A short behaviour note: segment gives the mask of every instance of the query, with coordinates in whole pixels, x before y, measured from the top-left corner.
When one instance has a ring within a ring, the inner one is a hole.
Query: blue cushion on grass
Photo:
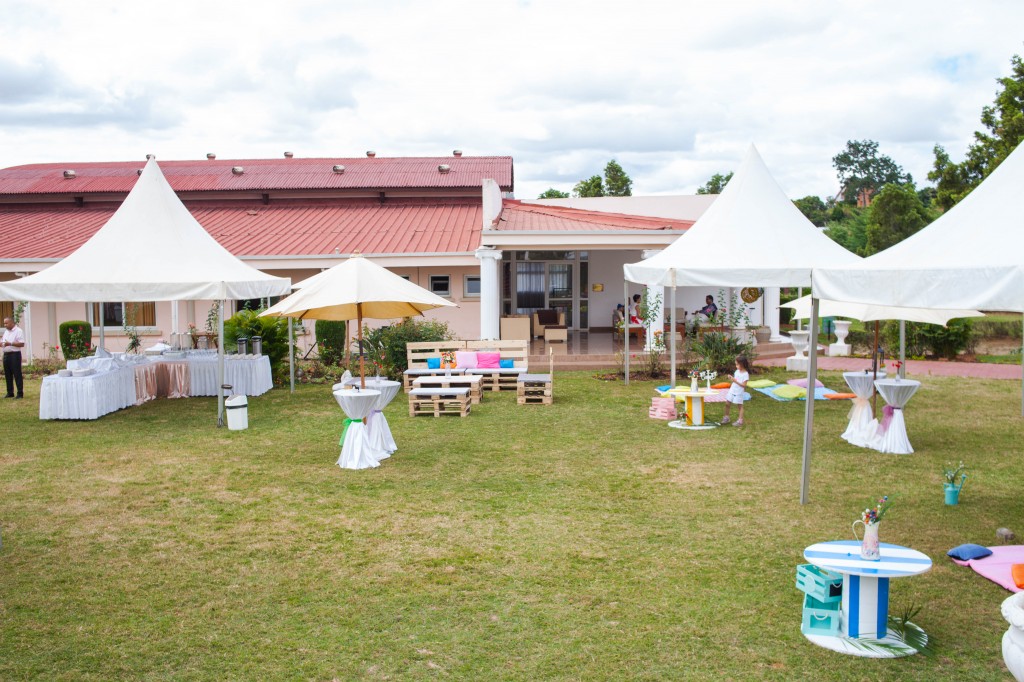
[[[994,553],[986,547],[975,544],[967,543],[954,548],[948,551],[946,555],[964,561],[986,557]]]
[[[427,369],[440,369],[441,362],[440,358],[427,358]]]
[[[510,369],[515,367],[514,363],[514,359],[501,359],[499,362],[499,367],[503,369]]]

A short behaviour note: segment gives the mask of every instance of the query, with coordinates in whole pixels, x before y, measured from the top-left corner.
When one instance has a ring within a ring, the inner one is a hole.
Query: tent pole
[[[104,316],[104,306],[103,302],[98,303],[99,313],[99,346],[101,349],[105,349],[105,334],[104,329],[105,325]]]
[[[216,387],[218,408],[217,427],[219,428],[224,426],[224,392],[223,387],[225,378],[224,355],[224,300],[217,301],[218,311],[218,383]]]
[[[906,358],[906,320],[899,320],[899,339],[900,347],[899,351],[900,355],[899,359],[901,364],[898,371],[900,378],[906,378],[906,366],[905,362]]]
[[[805,416],[800,503],[806,505],[809,501],[809,483],[811,448],[813,437],[813,422],[816,385],[817,363],[818,321],[819,299],[812,297],[812,304],[809,324],[811,340],[807,384],[807,397],[805,409]]]
[[[623,331],[624,338],[623,343],[624,369],[624,385],[629,386],[629,359],[630,351],[629,347],[630,325],[629,292],[629,288],[628,281],[624,281],[625,318],[624,322]]]
[[[288,326],[289,354],[289,366],[290,392],[294,394],[295,388],[295,367],[294,360],[295,356],[294,349],[294,340],[292,318],[288,316],[287,320]]]
[[[1024,380],[1022,380],[1021,389],[1022,393],[1021,398],[1021,416],[1024,417]],[[1022,360],[1021,358],[1022,375],[1024,375],[1024,341],[1022,341]],[[1024,314],[1022,314],[1022,325],[1024,325]],[[1021,337],[1024,339],[1024,336]]]
[[[879,321],[875,319],[874,334],[874,340],[872,352],[872,369],[873,375],[877,380],[877,373],[880,368],[878,360],[879,336]],[[876,417],[877,413],[877,390],[873,389],[872,398],[872,418]]]
[[[670,386],[674,388],[676,384],[676,377],[677,373],[676,362],[676,335],[677,331],[676,320],[676,295],[677,291],[675,283],[675,273],[673,269],[672,277],[671,304],[670,316],[671,354]]]

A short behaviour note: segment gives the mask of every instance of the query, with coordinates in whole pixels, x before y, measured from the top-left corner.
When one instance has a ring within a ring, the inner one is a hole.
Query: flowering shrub
[[[59,329],[60,346],[58,348],[64,356],[65,360],[71,360],[81,358],[90,354],[92,349],[91,345],[92,327],[87,321],[68,321],[60,324]]]

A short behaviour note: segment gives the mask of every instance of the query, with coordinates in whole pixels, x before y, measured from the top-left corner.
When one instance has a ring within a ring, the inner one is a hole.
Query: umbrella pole
[[[365,389],[365,372],[363,348],[362,321],[361,303],[357,303],[358,342],[360,361],[360,380],[361,388]]]
[[[879,334],[879,321],[876,319],[874,330],[874,340],[872,352],[872,368],[873,376],[877,379],[877,372],[879,368],[878,362]],[[873,387],[872,402],[872,416],[877,417],[877,391]]]
[[[675,274],[673,270],[673,282],[671,292],[670,329],[671,358],[670,381],[670,386],[674,388],[676,385],[676,297]]]
[[[294,394],[295,388],[295,366],[294,362],[295,358],[294,347],[294,340],[292,318],[288,316],[287,321],[288,325],[289,357],[289,368],[290,392]]]
[[[225,379],[224,354],[224,300],[217,301],[218,311],[218,354],[217,359],[218,383],[216,388],[218,409],[217,426],[219,428],[224,426],[224,391],[223,387]]]

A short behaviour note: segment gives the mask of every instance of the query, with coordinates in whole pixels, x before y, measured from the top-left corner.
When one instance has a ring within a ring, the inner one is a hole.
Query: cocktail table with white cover
[[[847,384],[855,396],[849,415],[849,423],[841,437],[854,445],[866,448],[875,434],[877,423],[873,427],[874,416],[869,402],[875,391],[874,382],[885,377],[885,371],[873,372],[866,370],[862,372],[844,372],[843,376]]]
[[[367,417],[367,438],[371,447],[376,451],[383,453],[381,459],[388,457],[398,449],[383,411],[388,404],[395,398],[402,386],[402,382],[377,377],[365,379],[366,388],[379,391],[380,395],[374,405],[371,413]],[[356,376],[342,383],[353,386],[360,386],[361,381]]]
[[[887,404],[883,412],[883,419],[877,430],[876,435],[868,446],[883,453],[900,454],[910,454],[914,452],[907,436],[903,409],[922,384],[918,381],[898,378],[875,380],[875,386]]]
[[[347,389],[343,388],[332,392],[346,416],[341,443],[342,449],[337,463],[339,467],[349,469],[360,469],[377,467],[382,457],[382,452],[373,448],[369,442],[363,421],[373,410],[380,395],[380,391],[354,388]]]
[[[889,579],[913,576],[929,571],[933,563],[927,555],[909,548],[887,543],[880,543],[880,560],[865,560],[860,557],[861,541],[850,540],[818,543],[804,549],[804,559],[817,566],[843,575],[840,627],[841,636],[804,635],[811,641],[820,646],[844,653],[868,657],[892,657],[908,655],[916,652],[889,634],[888,621]],[[852,642],[849,640],[877,640],[886,645],[884,649],[872,648],[869,643]]]

